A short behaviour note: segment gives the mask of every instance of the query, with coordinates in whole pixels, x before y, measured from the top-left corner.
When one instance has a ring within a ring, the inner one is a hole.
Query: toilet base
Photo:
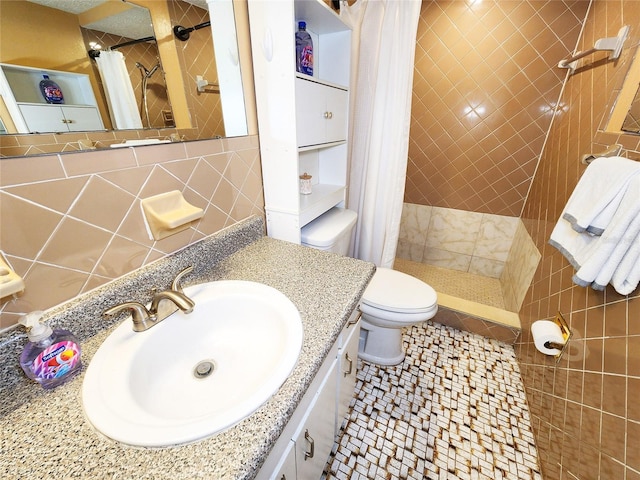
[[[371,325],[363,319],[361,322],[360,343],[358,354],[359,358],[367,362],[385,366],[390,366],[400,364],[404,360],[405,356],[402,343],[402,328],[388,328]]]

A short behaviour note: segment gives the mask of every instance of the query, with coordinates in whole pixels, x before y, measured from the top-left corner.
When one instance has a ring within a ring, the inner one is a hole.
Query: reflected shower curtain
[[[97,65],[101,76],[103,87],[105,93],[112,122],[114,129],[139,129],[143,128],[140,114],[138,110],[133,88],[131,82],[122,53],[117,51],[101,51],[100,56],[96,58]]]
[[[350,135],[351,140],[348,206],[359,214],[351,254],[357,258],[372,262],[381,267],[391,267],[394,261],[398,239],[406,176],[413,74],[417,29],[421,5],[421,0],[360,0],[350,7],[343,2],[340,15],[353,29],[352,41],[351,104]]]

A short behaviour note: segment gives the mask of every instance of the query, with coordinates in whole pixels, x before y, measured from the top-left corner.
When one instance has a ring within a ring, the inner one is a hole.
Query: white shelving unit
[[[0,94],[3,98],[14,123],[19,133],[44,133],[53,132],[57,133],[79,131],[103,130],[104,126],[98,109],[96,99],[88,75],[47,69],[41,69],[8,64],[0,64]],[[41,94],[39,86],[39,82],[43,79],[43,75],[47,75],[60,86],[64,97],[64,104],[48,104]]]
[[[344,206],[347,182],[350,55],[351,31],[333,10],[320,0],[249,0],[249,11],[263,177],[264,185],[268,235],[275,238],[300,243],[300,228],[334,206]],[[295,35],[299,21],[305,21],[314,45],[314,76],[309,76],[295,72]],[[299,176],[305,172],[312,175],[312,195],[299,194]]]

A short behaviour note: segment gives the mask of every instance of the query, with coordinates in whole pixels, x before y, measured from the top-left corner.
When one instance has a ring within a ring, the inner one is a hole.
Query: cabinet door
[[[98,109],[94,107],[63,106],[62,109],[66,122],[69,131],[85,131],[102,130],[104,128]]]
[[[334,356],[332,365],[308,410],[307,414],[295,436],[294,440],[296,445],[296,456],[297,478],[302,479],[319,479],[332,449],[335,438],[334,434],[336,398],[337,393],[336,374],[336,366],[337,362]]]
[[[296,470],[295,443],[291,439],[281,460],[277,466],[275,471],[270,478],[272,480],[296,480],[297,477]]]
[[[310,81],[296,78],[296,126],[297,146],[303,146],[316,145],[325,143],[325,134],[326,94],[325,92],[326,86]]]
[[[329,87],[325,87],[326,99],[326,112],[327,112],[325,124],[325,141],[326,143],[346,140],[347,130],[347,126],[348,96],[347,91],[336,88]]]
[[[348,412],[350,403],[353,397],[355,388],[357,372],[357,364],[360,330],[360,322],[358,317],[357,323],[348,326],[346,331],[342,333],[347,335],[339,354],[339,371],[337,405],[337,420],[336,433],[340,428]]]
[[[69,132],[67,124],[60,107],[56,105],[23,105],[18,106],[27,125],[28,131],[33,133],[52,132]]]

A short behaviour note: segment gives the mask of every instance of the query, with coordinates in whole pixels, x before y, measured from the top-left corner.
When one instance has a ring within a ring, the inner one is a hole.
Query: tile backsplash
[[[25,279],[26,290],[15,298],[4,298],[0,307],[0,329],[16,324],[20,315],[30,311],[47,309],[138,268],[253,214],[264,215],[262,180],[257,136],[244,137],[75,153],[0,159],[0,216],[2,220],[0,247],[16,272]],[[204,217],[187,230],[158,241],[149,240],[140,206],[141,199],[171,190],[180,190],[189,203],[204,209]]]

